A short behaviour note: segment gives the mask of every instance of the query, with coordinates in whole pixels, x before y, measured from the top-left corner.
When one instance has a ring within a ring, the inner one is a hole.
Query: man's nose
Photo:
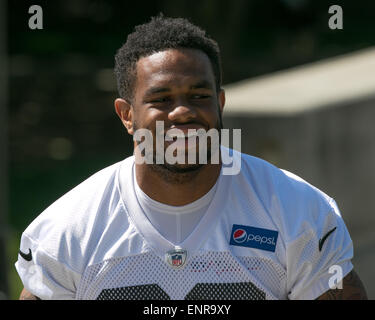
[[[181,123],[188,122],[195,119],[197,115],[194,107],[190,105],[189,104],[186,100],[181,99],[181,100],[175,102],[173,109],[169,112],[168,116],[169,120],[173,122],[177,122]]]

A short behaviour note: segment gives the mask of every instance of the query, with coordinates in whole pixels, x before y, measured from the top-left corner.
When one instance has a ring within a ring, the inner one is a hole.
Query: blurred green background
[[[30,222],[51,203],[80,182],[98,170],[122,159],[132,153],[132,141],[123,128],[114,111],[113,102],[117,96],[114,76],[112,71],[115,51],[123,44],[135,25],[148,21],[150,17],[161,12],[168,16],[188,18],[205,29],[219,44],[221,49],[225,84],[368,47],[375,44],[375,1],[339,1],[287,0],[264,1],[260,0],[205,0],[199,1],[185,0],[143,1],[55,0],[51,1],[5,1],[6,37],[7,69],[8,89],[7,100],[8,170],[7,179],[0,182],[8,185],[8,209],[5,216],[8,223],[6,231],[7,295],[11,299],[17,299],[22,286],[14,267],[17,257],[20,235]],[[330,30],[328,26],[328,9],[331,4],[341,5],[344,11],[344,30]],[[30,30],[28,26],[29,15],[28,10],[32,4],[39,4],[43,10],[43,30]]]

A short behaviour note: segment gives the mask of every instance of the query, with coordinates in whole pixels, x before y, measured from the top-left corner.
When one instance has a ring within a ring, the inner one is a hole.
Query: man
[[[221,117],[225,102],[225,95],[221,85],[220,53],[217,44],[200,29],[184,19],[173,19],[160,16],[136,28],[116,55],[116,72],[120,97],[115,102],[115,109],[127,131],[135,138],[135,155],[98,172],[59,199],[34,220],[22,235],[19,258],[16,267],[25,287],[20,299],[318,299],[366,299],[366,293],[351,263],[353,252],[352,242],[334,200],[295,175],[279,169],[260,159],[233,151],[241,169],[238,174],[223,174],[226,165],[221,159],[228,149],[215,147],[213,138],[205,149],[193,129],[206,131],[222,129]],[[198,160],[202,154],[208,159],[207,163],[170,160],[181,150],[193,151],[193,159]],[[162,141],[158,140],[158,124],[162,124]],[[218,162],[212,160],[219,151],[221,155]],[[343,277],[335,279],[332,270]],[[140,129],[145,134],[139,139]],[[188,143],[192,140],[197,143],[192,146]]]

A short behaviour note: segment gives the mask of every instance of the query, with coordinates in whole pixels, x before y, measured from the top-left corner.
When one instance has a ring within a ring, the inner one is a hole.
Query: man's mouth
[[[205,130],[205,129],[202,125],[194,124],[186,124],[182,125],[175,125],[171,127],[172,128],[167,131],[166,130],[165,139],[167,141],[172,141],[178,139],[190,138],[199,136],[198,135],[198,130]]]
[[[177,139],[184,139],[198,136],[198,133],[196,129],[183,130],[175,129],[171,129],[166,132],[165,139],[167,141],[173,141]]]
[[[185,125],[183,126],[176,126],[168,130],[165,134],[165,145],[168,146],[172,144],[177,149],[182,150],[186,150],[184,151],[190,150],[194,152],[198,146],[199,131],[206,130],[200,125]]]

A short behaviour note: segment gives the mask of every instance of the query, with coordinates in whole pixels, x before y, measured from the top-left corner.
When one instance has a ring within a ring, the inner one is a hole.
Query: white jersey
[[[179,206],[172,206],[155,201],[142,191],[137,182],[135,176],[135,168],[133,165],[133,178],[137,199],[145,215],[162,236],[171,242],[178,244],[186,238],[195,228],[200,219],[204,216],[215,194],[217,183],[203,196],[197,200],[185,205]],[[121,181],[119,181],[120,185],[121,188]]]
[[[341,268],[343,278],[352,269],[353,245],[334,200],[295,175],[277,168],[265,161],[245,154],[241,154],[241,172],[237,175],[220,175],[214,196],[205,214],[188,237],[177,246],[166,239],[158,232],[143,213],[135,194],[133,175],[134,157],[130,157],[96,173],[59,199],[35,219],[23,233],[20,246],[20,253],[16,267],[26,289],[42,299],[208,299],[314,299],[330,289],[331,267]]]

